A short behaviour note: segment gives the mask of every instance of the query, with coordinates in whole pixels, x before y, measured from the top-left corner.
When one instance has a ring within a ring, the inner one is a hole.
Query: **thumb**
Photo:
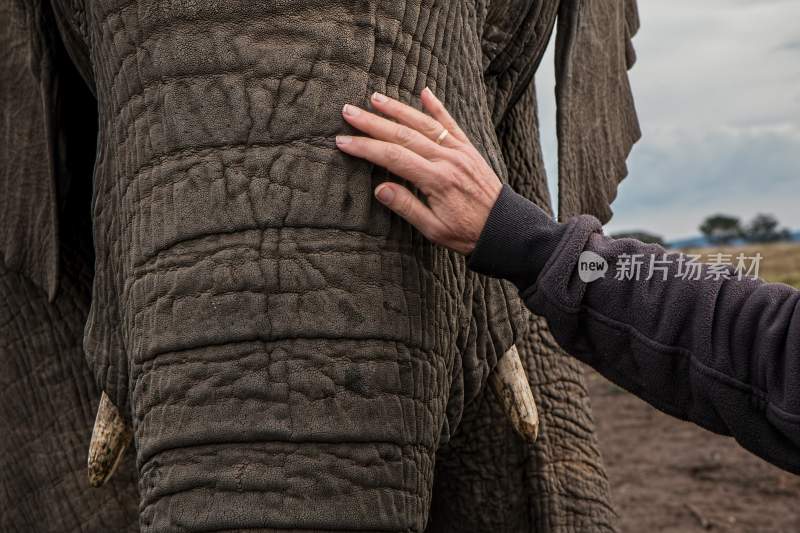
[[[431,210],[418,198],[405,187],[395,183],[386,182],[379,185],[375,190],[375,196],[380,202],[416,228],[429,239],[435,241],[434,236],[438,235],[441,223]]]

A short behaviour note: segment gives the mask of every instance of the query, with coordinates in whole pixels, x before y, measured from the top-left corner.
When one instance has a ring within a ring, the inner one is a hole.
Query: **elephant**
[[[587,212],[606,222],[630,150],[640,134],[627,74],[635,59],[630,41],[638,28],[635,0],[428,0],[370,1],[6,0],[1,6],[3,57],[0,99],[2,117],[0,234],[0,528],[4,531],[615,531],[614,516],[580,367],[553,341],[542,319],[525,312],[512,285],[468,271],[464,258],[431,243],[372,199],[372,188],[393,175],[336,151],[333,138],[346,129],[339,113],[343,103],[365,104],[374,90],[418,106],[420,91],[427,86],[439,97],[501,179],[548,210],[551,206],[540,147],[534,74],[555,31],[559,148],[559,218]],[[489,384],[510,352],[518,353],[539,411],[539,438],[533,442],[506,417],[510,406]]]

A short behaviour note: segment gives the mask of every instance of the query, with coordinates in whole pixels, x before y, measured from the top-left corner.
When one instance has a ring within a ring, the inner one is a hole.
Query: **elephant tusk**
[[[91,487],[102,487],[113,474],[121,460],[127,447],[131,441],[133,435],[131,429],[127,426],[118,409],[103,391],[100,401],[90,443],[88,457],[88,479]]]
[[[499,360],[495,369],[489,379],[492,387],[499,398],[504,411],[519,435],[530,442],[534,442],[538,436],[539,418],[535,401],[526,374],[515,345],[513,345]]]

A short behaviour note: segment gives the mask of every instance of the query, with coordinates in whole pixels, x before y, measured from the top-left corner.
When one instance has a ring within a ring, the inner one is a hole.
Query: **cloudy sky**
[[[700,222],[709,214],[720,212],[735,215],[745,220],[760,212],[775,214],[784,225],[800,230],[800,0],[639,0],[642,27],[634,42],[639,60],[630,75],[643,135],[629,159],[630,175],[621,185],[608,232],[643,229],[674,239],[697,235]],[[556,153],[555,149],[552,52],[552,45],[537,75],[542,117],[543,141],[552,191],[555,186]]]

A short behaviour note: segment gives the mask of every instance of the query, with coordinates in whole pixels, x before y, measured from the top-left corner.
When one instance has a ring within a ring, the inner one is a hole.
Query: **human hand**
[[[413,183],[427,198],[427,206],[405,187],[393,182],[381,183],[374,191],[378,200],[418,229],[429,240],[465,255],[472,252],[502,187],[498,177],[437,98],[427,87],[421,95],[423,105],[430,115],[378,93],[372,94],[371,103],[375,110],[385,114],[386,118],[348,104],[341,111],[347,123],[369,136],[337,136],[336,143],[342,151],[386,168],[392,173]]]

